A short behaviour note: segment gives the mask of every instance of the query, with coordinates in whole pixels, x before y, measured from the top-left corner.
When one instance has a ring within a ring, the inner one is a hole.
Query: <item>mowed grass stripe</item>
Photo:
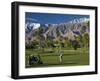
[[[59,61],[59,57],[60,53],[52,52],[54,53],[44,53],[40,51],[34,50],[30,49],[32,50],[26,50],[26,57],[25,55],[26,63],[26,67],[41,67],[45,66],[43,67],[48,66],[55,66],[53,65],[57,66],[56,65],[64,66],[68,66],[72,65],[70,66],[74,65],[72,66],[79,65],[89,65],[89,51],[86,49],[82,50],[84,49],[72,50],[62,50],[63,55],[62,59],[63,57],[62,62],[61,64]],[[28,59],[29,61],[28,56],[31,55],[38,55],[39,54],[41,58],[41,59],[43,62],[43,64],[41,65],[37,64],[39,65],[35,65],[29,66],[28,63]]]

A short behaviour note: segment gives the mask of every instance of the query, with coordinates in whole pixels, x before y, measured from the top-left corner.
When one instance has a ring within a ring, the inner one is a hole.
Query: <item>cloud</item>
[[[26,20],[37,21],[37,19],[31,18],[26,18]]]

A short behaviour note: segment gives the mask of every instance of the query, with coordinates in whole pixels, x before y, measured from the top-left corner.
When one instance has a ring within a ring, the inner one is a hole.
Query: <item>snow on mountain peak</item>
[[[88,18],[78,18],[80,19],[75,19],[69,22],[70,23],[76,23],[85,22],[91,20]]]
[[[25,26],[26,33],[27,32],[29,32],[35,29],[38,29],[40,27],[40,23],[31,23],[27,22]]]
[[[40,23],[33,23],[33,29],[36,29],[40,27]]]

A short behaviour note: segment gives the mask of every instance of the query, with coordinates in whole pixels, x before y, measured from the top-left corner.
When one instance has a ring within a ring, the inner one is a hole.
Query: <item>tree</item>
[[[53,47],[53,39],[52,41],[51,37],[47,37],[46,41],[45,39],[46,47]]]
[[[88,21],[87,24],[88,28],[90,25],[90,21]]]
[[[81,32],[83,35],[86,31],[86,26],[82,26],[81,31]]]
[[[70,40],[67,38],[65,38],[65,45],[67,48],[71,48],[72,45]]]
[[[31,42],[33,43],[31,45],[33,49],[36,49],[38,44],[38,42],[39,41],[35,40]]]
[[[81,46],[82,48],[82,42],[83,44],[82,40],[82,36],[80,35],[79,35],[75,37],[75,39],[78,43],[80,48]]]
[[[86,33],[83,35],[83,39],[84,47],[89,47],[89,35],[90,34]]]
[[[79,45],[77,40],[72,40],[71,43],[72,41],[72,47],[75,49],[73,50],[77,50],[77,49]]]
[[[89,32],[90,30],[90,21],[87,22],[87,28]]]

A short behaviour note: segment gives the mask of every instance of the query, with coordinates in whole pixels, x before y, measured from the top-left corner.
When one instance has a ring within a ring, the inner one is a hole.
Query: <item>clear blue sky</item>
[[[27,12],[26,11],[25,16],[26,21],[35,22],[36,21],[43,24],[50,24],[48,23],[55,24],[62,23],[70,21],[74,19],[85,18],[83,17],[88,18],[89,18],[89,15],[78,15],[74,14],[76,15],[68,14],[58,14],[44,13],[37,13],[31,12]]]

